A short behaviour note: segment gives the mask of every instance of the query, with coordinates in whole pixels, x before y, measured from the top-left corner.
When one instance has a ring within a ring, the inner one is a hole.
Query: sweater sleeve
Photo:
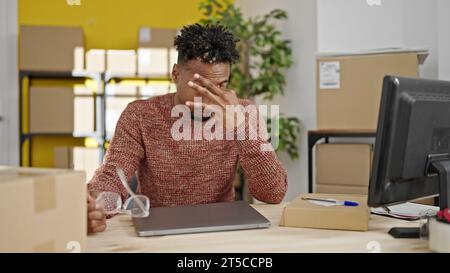
[[[286,193],[288,184],[287,179],[287,173],[279,160],[270,143],[267,141],[268,137],[267,130],[264,119],[256,117],[251,115],[247,115],[247,122],[237,128],[237,144],[239,156],[239,162],[244,171],[244,175],[248,183],[249,190],[252,196],[258,200],[266,203],[275,204],[281,203]],[[261,133],[255,138],[251,138],[250,130],[256,130],[258,127]],[[250,105],[245,102],[244,106]],[[256,125],[256,129],[251,125]]]
[[[117,167],[122,168],[129,182],[145,155],[142,138],[141,127],[141,122],[139,102],[133,102],[128,105],[122,113],[116,126],[115,133],[113,138],[107,151],[102,164],[96,171],[88,186],[88,191],[109,192],[115,192],[120,194],[123,200],[129,195],[123,186],[116,172]]]

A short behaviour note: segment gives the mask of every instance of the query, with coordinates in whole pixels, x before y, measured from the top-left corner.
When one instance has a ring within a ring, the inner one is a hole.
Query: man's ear
[[[178,82],[180,75],[180,68],[178,64],[174,64],[172,70],[172,74],[171,74],[173,82],[175,83],[179,83]]]

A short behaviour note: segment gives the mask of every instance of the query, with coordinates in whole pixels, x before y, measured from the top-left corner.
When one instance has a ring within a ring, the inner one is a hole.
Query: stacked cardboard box
[[[423,64],[428,54],[427,50],[397,50],[363,52],[342,54],[320,54],[317,59],[317,126],[319,130],[343,130],[348,132],[369,131],[375,131],[377,126],[383,79],[387,75],[392,75],[408,77],[418,77],[419,65]],[[316,192],[323,193],[367,194],[371,170],[372,144],[325,144],[317,146],[316,155]]]
[[[177,29],[172,29],[141,27],[139,31],[138,67],[138,73],[139,75],[155,77],[168,77],[171,69],[176,60],[173,59],[177,57],[176,51],[173,47],[175,38],[177,34]]]
[[[19,68],[22,70],[60,72],[70,72],[76,70],[83,70],[84,64],[84,40],[82,28],[78,27],[34,26],[20,26],[20,51],[19,49],[20,60]]]
[[[116,125],[123,111],[127,106],[127,105],[135,100],[135,98],[119,97],[111,97],[107,99],[106,104],[106,124],[107,138],[110,139],[113,137],[115,131]]]
[[[316,188],[315,192],[319,193],[354,194],[368,194],[368,187],[370,178],[373,153],[373,149],[371,144],[321,144],[316,146]]]
[[[30,133],[64,133],[87,134],[94,132],[95,130],[94,98],[89,96],[81,97],[75,97],[73,88],[65,87],[30,87]]]
[[[89,72],[93,72],[102,73],[106,71],[106,50],[100,49],[90,49],[86,54],[86,70]]]
[[[158,77],[165,78],[169,77],[169,52],[168,48],[138,48],[138,74],[142,76]]]
[[[0,223],[0,252],[85,252],[87,230],[86,187],[84,174],[79,172],[49,169],[40,169],[0,167],[0,214],[4,218]]]
[[[390,75],[410,77],[418,77],[419,65],[424,62],[428,53],[423,51],[399,52],[373,52],[369,54],[349,54],[319,55],[317,62],[317,126],[319,130],[376,130],[380,103],[381,99],[382,83],[385,76]]]
[[[179,30],[175,29],[159,28],[141,27],[139,30],[138,40],[139,38],[139,48],[170,48],[174,46],[174,40]]]
[[[56,147],[54,151],[54,167],[62,169],[70,169],[78,171],[82,171],[86,173],[86,182],[88,182],[93,176],[95,172],[99,167],[100,151],[98,148],[72,147]]]
[[[137,58],[135,50],[107,50],[106,55],[106,68],[107,66],[106,72],[113,75],[119,74],[120,75],[135,76],[137,69],[136,65],[137,63]]]

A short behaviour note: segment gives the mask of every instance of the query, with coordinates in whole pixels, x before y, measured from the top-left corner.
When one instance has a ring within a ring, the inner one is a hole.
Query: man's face
[[[213,102],[208,98],[201,95],[188,85],[188,82],[194,80],[194,74],[199,74],[213,83],[223,89],[227,88],[231,68],[229,63],[217,63],[213,64],[205,63],[199,60],[192,60],[182,64],[175,64],[172,72],[172,76],[177,88],[177,103],[184,104],[189,101],[194,101],[194,97],[202,97],[202,102],[209,104],[213,104]]]

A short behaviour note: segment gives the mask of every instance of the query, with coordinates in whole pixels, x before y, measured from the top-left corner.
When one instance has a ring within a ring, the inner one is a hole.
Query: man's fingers
[[[187,83],[191,88],[195,89],[198,93],[207,97],[211,100],[219,105],[224,108],[226,108],[225,107],[221,101],[219,100],[217,96],[216,96],[207,89],[191,81]]]
[[[89,212],[88,217],[89,220],[102,220],[106,219],[106,214],[104,212],[97,210],[95,211]]]
[[[107,227],[105,223],[104,225],[101,225],[92,229],[92,233],[96,233],[105,231]]]
[[[195,81],[197,81],[203,86],[207,89],[214,94],[218,96],[222,96],[225,92],[209,80],[205,78],[198,74],[195,74],[194,77]]]
[[[89,228],[92,229],[93,229],[99,226],[106,225],[106,220],[89,220]]]
[[[92,234],[105,231],[107,227],[106,222],[105,224],[101,224],[97,226],[89,226],[88,231],[89,234]]]
[[[88,202],[87,205],[88,212],[95,211],[96,209],[95,210],[96,205],[94,201],[94,203],[90,202]]]

